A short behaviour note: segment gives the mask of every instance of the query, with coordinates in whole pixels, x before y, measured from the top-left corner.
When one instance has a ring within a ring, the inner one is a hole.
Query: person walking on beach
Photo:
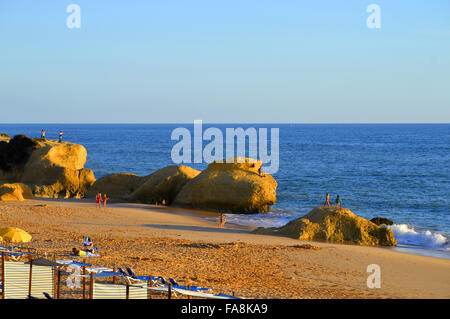
[[[42,129],[41,134],[41,139],[45,139],[45,131],[46,130]]]
[[[59,133],[59,141],[61,144],[63,136],[63,132],[62,129]]]
[[[336,202],[336,206],[337,208],[341,208],[341,200],[340,195],[337,195]]]
[[[226,222],[226,216],[222,213],[221,213],[218,225],[220,229],[221,228],[224,228],[224,226]]]
[[[324,206],[326,206],[330,207],[330,202],[329,201],[330,197],[328,191],[326,194],[326,200],[324,204]]]
[[[96,208],[100,208],[101,207],[102,195],[100,192],[96,195]]]
[[[104,208],[106,208],[106,204],[108,199],[109,199],[106,194],[103,194],[103,200],[102,198]]]

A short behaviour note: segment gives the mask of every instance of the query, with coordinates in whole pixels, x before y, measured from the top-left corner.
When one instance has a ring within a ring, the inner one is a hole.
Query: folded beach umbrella
[[[14,227],[8,227],[6,228],[0,229],[0,236],[2,236],[5,241],[20,243],[23,243],[28,242],[31,240],[32,236],[25,231],[21,229]]]

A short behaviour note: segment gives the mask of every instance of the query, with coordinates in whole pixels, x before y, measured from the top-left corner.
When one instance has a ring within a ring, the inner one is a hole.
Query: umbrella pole
[[[34,260],[30,259],[30,263],[29,278],[29,297],[31,297],[32,283],[32,267],[33,261]]]
[[[94,281],[93,276],[93,272],[91,272],[90,275],[90,291],[89,298],[92,299],[93,299],[93,287]]]
[[[87,267],[83,266],[83,299],[85,299],[86,283],[86,276],[85,278],[86,272],[86,268]]]
[[[57,299],[61,298],[60,297],[60,292],[61,276],[61,270],[62,269],[58,268],[58,272],[57,276],[58,274],[57,283]]]
[[[57,266],[52,269],[54,269],[53,278],[53,298],[56,299],[57,283],[57,272],[58,266]]]
[[[5,264],[5,255],[3,251],[2,253],[2,299],[5,299],[5,270],[4,272]]]
[[[153,287],[152,276],[150,273],[149,278],[149,283],[148,283],[150,288]],[[149,289],[149,299],[152,299],[152,289]]]

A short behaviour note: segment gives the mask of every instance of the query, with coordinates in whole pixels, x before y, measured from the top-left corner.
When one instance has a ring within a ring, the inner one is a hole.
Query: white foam
[[[232,223],[248,226],[263,227],[280,227],[285,225],[291,220],[297,218],[291,214],[280,212],[268,212],[270,213],[246,214],[226,214],[226,221]]]
[[[426,248],[450,251],[449,242],[448,238],[444,235],[437,233],[433,233],[429,231],[422,232],[418,232],[412,227],[408,225],[404,224],[399,224],[397,225],[388,226],[394,233],[396,239],[399,244],[404,244],[408,245],[421,246]]]

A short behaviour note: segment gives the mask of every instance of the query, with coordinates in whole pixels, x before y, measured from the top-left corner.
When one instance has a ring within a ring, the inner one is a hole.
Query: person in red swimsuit
[[[100,194],[99,192],[96,196],[96,206],[97,208],[101,208],[102,196],[101,192]]]

